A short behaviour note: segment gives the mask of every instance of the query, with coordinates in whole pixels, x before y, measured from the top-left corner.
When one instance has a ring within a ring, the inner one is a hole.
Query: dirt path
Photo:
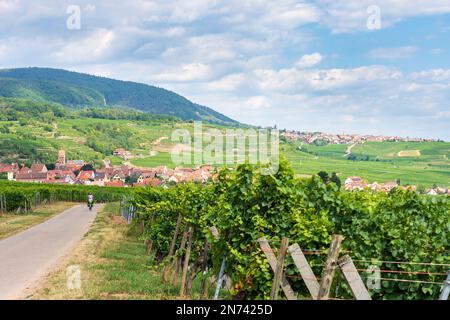
[[[345,157],[349,156],[352,152],[352,149],[358,144],[356,143],[353,144],[347,148],[346,153],[344,154],[344,158]]]
[[[84,236],[102,205],[95,205],[93,210],[89,211],[85,205],[77,205],[50,219],[45,222],[6,239],[0,241],[0,300],[7,299],[22,299],[29,288],[35,284],[43,275],[54,267],[62,257],[67,254],[78,241]]]
[[[154,146],[159,146],[163,140],[169,139],[169,137],[168,137],[162,136],[164,137],[161,137],[156,140],[152,143]]]

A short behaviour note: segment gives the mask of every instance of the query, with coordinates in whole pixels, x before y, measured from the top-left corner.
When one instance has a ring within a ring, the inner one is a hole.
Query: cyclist
[[[88,197],[88,206],[90,210],[92,209],[94,202],[94,197],[91,192],[90,194],[89,192]]]

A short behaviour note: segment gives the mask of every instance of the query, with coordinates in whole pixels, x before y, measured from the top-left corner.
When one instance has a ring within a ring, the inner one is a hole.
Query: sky
[[[321,131],[339,133],[377,134],[450,139],[450,0],[411,1],[403,0],[296,0],[175,0],[153,1],[138,0],[114,1],[0,0],[0,68],[26,67],[30,66],[58,68],[154,85],[174,91],[197,103],[208,106],[243,123],[305,131]]]

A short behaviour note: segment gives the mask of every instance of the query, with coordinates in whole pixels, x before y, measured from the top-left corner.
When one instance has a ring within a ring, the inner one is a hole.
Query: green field
[[[322,171],[335,172],[342,177],[357,175],[372,181],[383,182],[400,179],[401,184],[410,184],[428,186],[436,184],[444,187],[450,185],[450,143],[442,142],[424,142],[420,143],[410,142],[375,142],[356,145],[350,152],[360,158],[369,158],[368,162],[364,160],[351,161],[347,159],[347,145],[303,146],[305,152],[298,149],[299,145],[283,145],[283,151],[292,163],[296,172],[302,174],[312,174]],[[399,152],[415,150],[420,151],[420,156],[399,156]]]
[[[171,156],[170,153],[158,153],[154,156],[143,158],[135,159],[131,161],[132,164],[139,167],[149,167],[166,166],[169,168],[175,168],[176,165],[172,162]]]

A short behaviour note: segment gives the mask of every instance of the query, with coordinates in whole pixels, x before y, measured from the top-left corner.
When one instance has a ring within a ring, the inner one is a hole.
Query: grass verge
[[[43,205],[35,209],[32,213],[24,214],[0,214],[0,240],[11,236],[41,223],[66,210],[70,208],[75,205],[75,203],[65,202],[60,202],[56,203]]]
[[[43,280],[34,293],[26,299],[43,299],[47,300],[62,299],[107,300],[154,300],[177,299],[179,287],[161,282],[160,269],[151,266],[151,257],[145,254],[145,247],[128,225],[119,214],[119,204],[107,204],[97,216],[95,221],[90,230],[75,249],[68,257],[65,262]],[[81,288],[69,290],[67,286],[67,276],[66,271],[69,266],[78,266],[81,271]],[[197,291],[198,283],[194,283],[193,292]],[[192,298],[196,298],[195,292]]]

